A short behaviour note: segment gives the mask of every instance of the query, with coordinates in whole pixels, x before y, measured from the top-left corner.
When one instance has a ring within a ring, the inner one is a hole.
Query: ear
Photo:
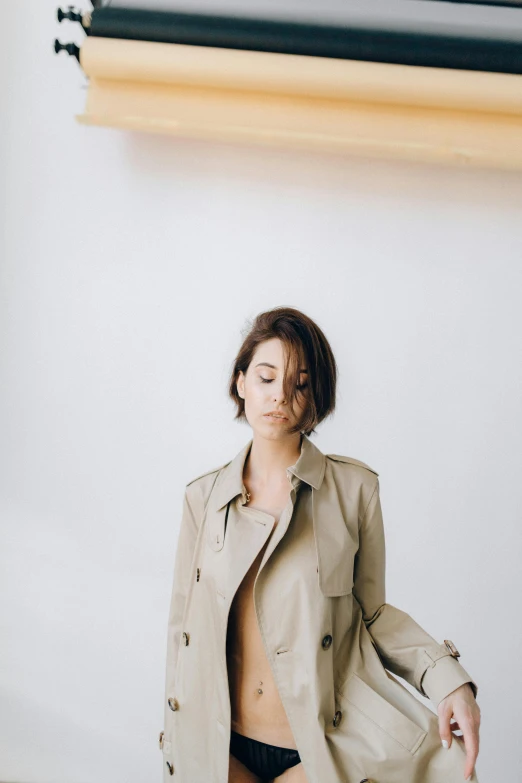
[[[243,399],[244,399],[244,377],[245,377],[242,371],[239,371],[238,376],[238,378],[236,382],[237,391],[239,396]]]

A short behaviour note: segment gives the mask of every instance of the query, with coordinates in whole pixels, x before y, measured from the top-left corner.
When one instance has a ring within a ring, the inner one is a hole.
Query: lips
[[[273,413],[269,413],[264,415],[267,417],[280,419],[287,420],[289,419],[285,416],[281,414]]]

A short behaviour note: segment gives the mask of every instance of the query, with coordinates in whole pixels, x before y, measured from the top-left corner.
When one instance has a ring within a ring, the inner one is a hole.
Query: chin
[[[277,439],[288,435],[288,430],[292,423],[288,421],[284,423],[278,424],[273,424],[263,419],[263,424],[262,429],[263,435],[268,437],[272,439]]]

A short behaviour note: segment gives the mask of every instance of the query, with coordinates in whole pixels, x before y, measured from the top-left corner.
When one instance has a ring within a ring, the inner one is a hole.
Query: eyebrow
[[[266,362],[259,362],[259,363],[255,365],[255,367],[264,366],[274,369],[279,369],[274,365],[273,364]],[[305,369],[301,369],[300,372],[308,374],[308,371]]]

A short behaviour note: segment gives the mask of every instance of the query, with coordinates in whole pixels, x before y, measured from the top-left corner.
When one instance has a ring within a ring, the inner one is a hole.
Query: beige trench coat
[[[385,601],[385,542],[377,473],[364,463],[350,457],[324,453],[304,434],[299,460],[286,471],[291,482],[290,513],[282,516],[266,548],[254,585],[255,610],[264,646],[301,758],[308,783],[462,783],[465,759],[464,740],[454,736],[449,750],[441,746],[437,715],[416,697],[393,675],[399,675],[435,705],[460,685],[469,681],[476,697],[478,687],[460,663],[455,645],[436,642],[411,616]],[[160,736],[165,783],[228,783],[230,728],[231,717],[226,652],[227,621],[232,600],[245,575],[274,528],[256,515],[229,516],[230,501],[246,493],[242,477],[251,439],[231,461],[190,481],[186,486],[176,557],[168,629],[164,726]]]

